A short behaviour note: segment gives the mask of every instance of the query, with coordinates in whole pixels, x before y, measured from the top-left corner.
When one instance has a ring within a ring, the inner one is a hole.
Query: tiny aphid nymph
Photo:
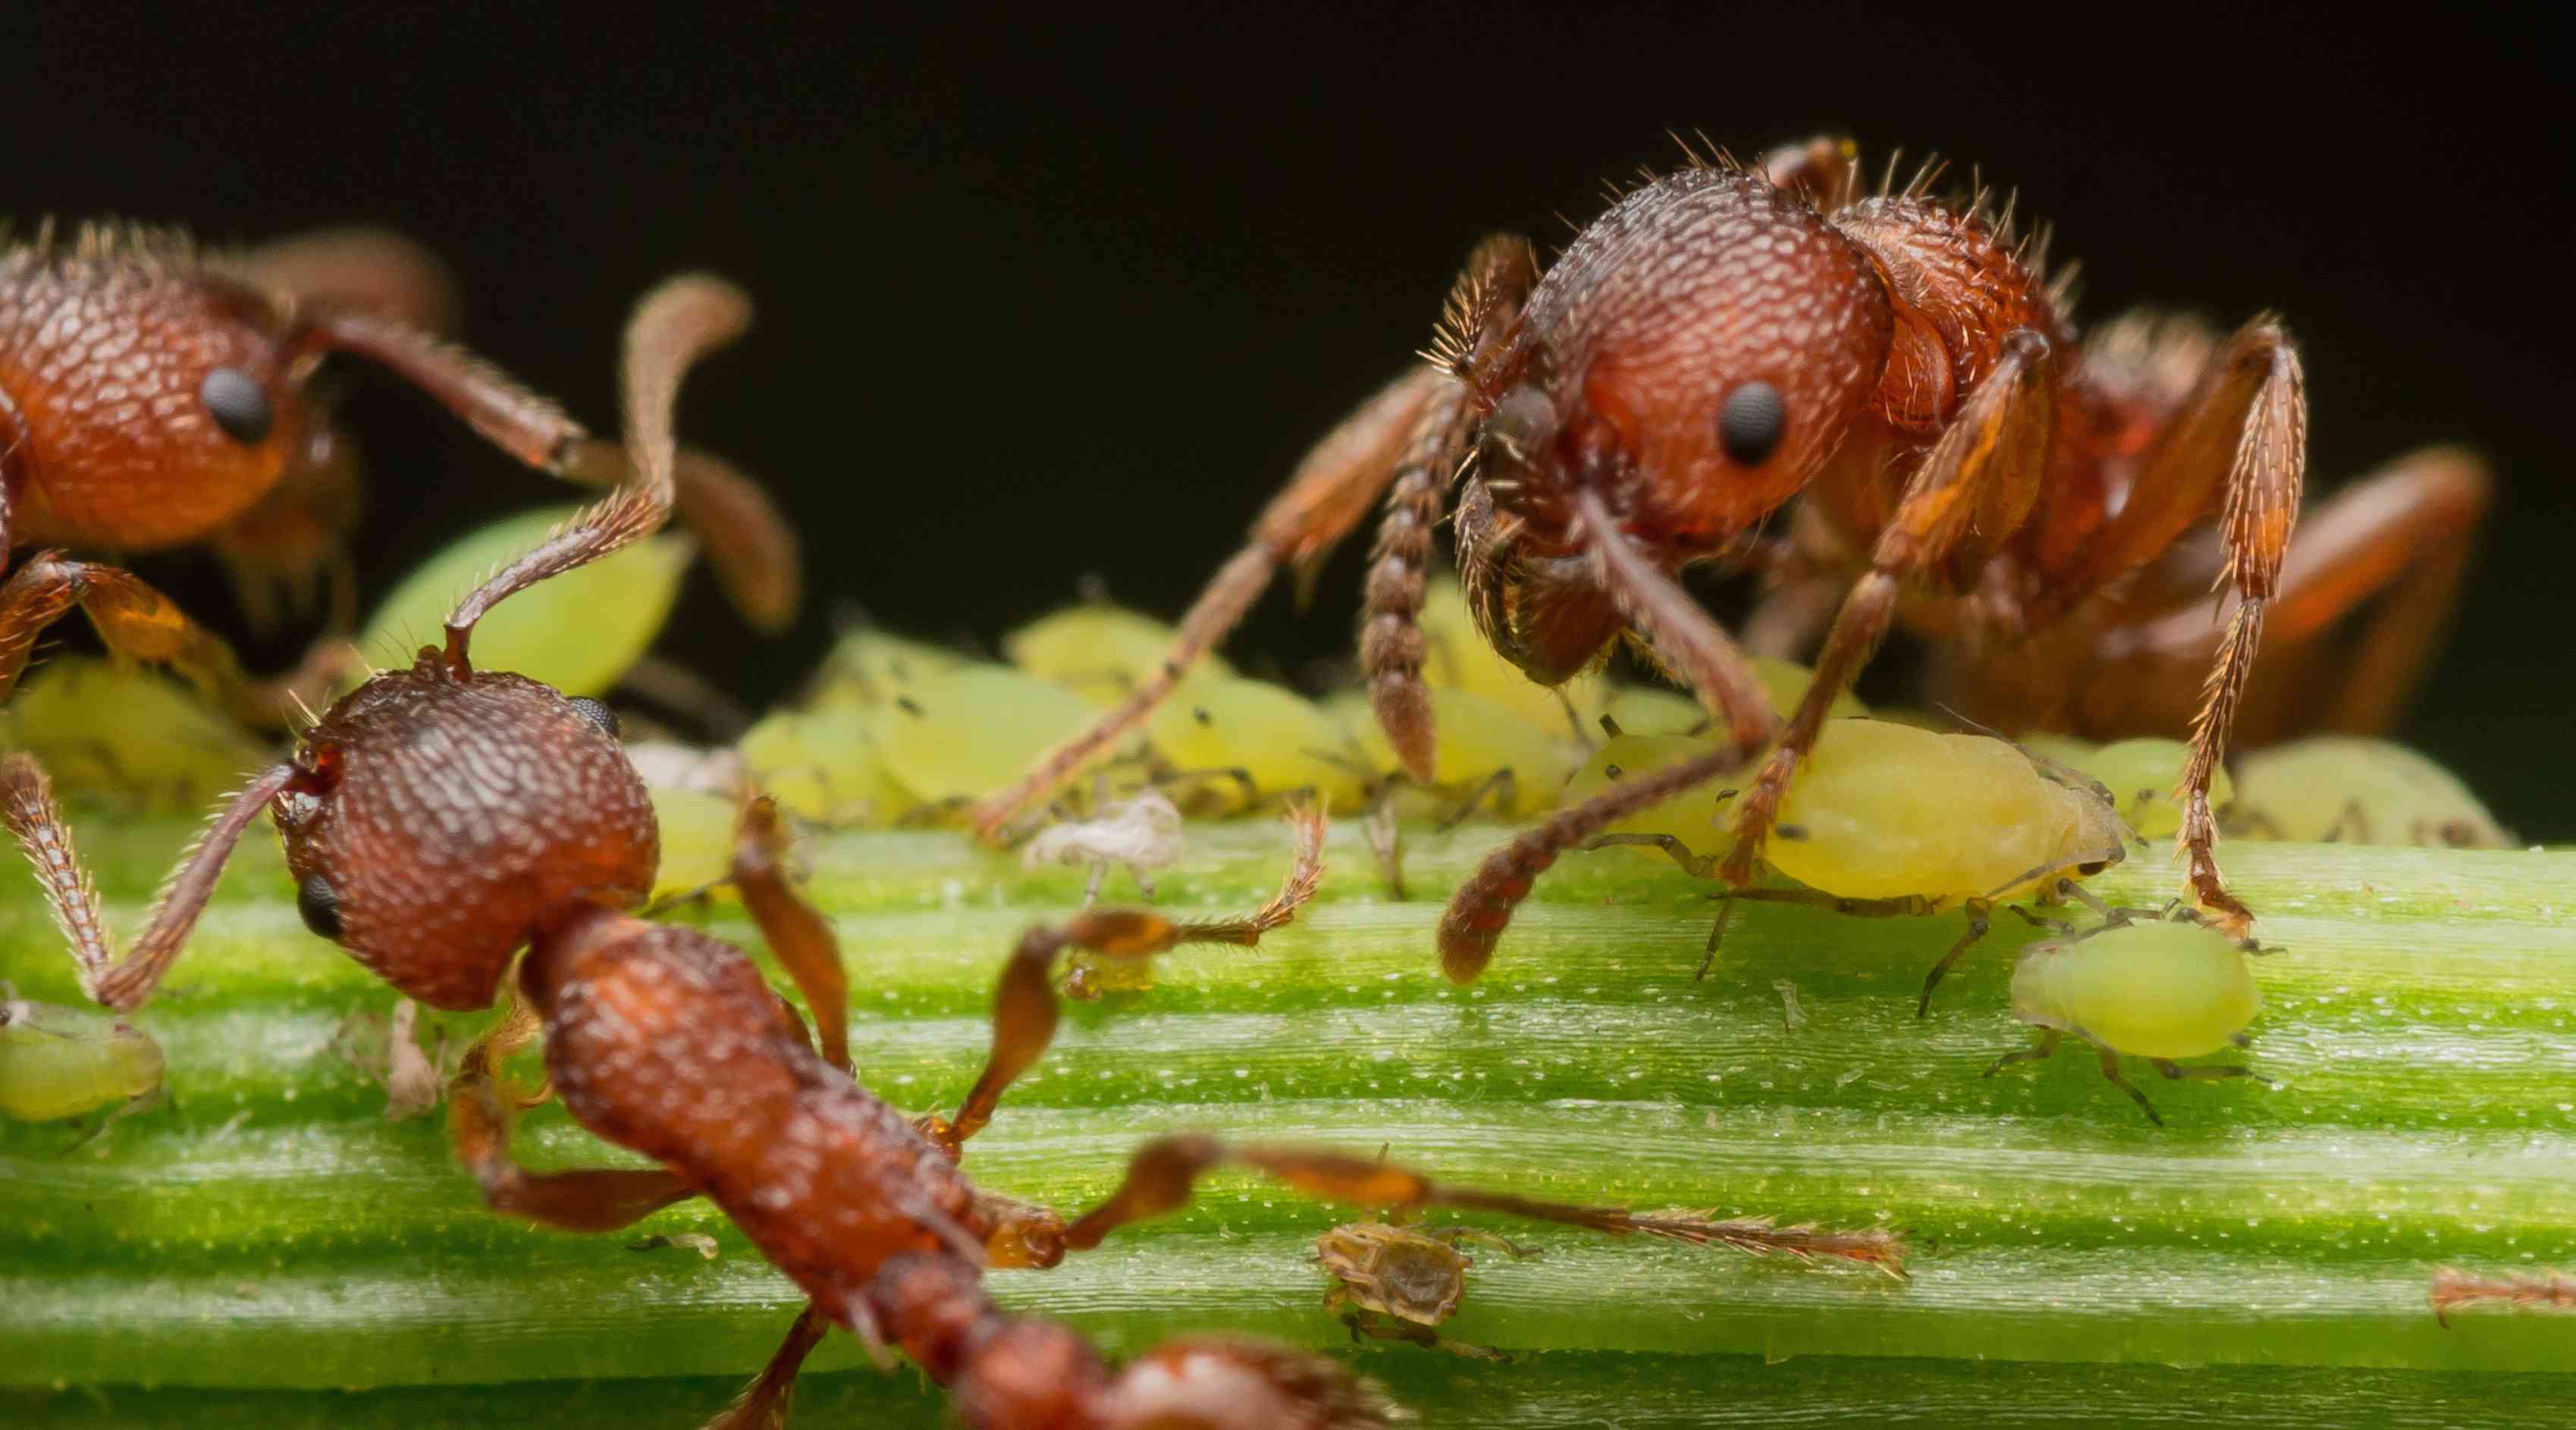
[[[2251,1070],[2237,1065],[2184,1066],[2174,1061],[2244,1045],[2244,1032],[2263,1007],[2244,943],[2192,918],[2127,921],[2124,913],[2104,928],[2028,945],[2016,966],[2011,987],[2014,1017],[2045,1030],[2036,1046],[1999,1057],[1988,1076],[2015,1062],[2043,1060],[2070,1034],[2097,1048],[2103,1075],[2134,1099],[2152,1122],[2163,1121],[2142,1093],[2121,1075],[2116,1061],[2122,1055],[2140,1057],[2170,1080],[2251,1077]]]

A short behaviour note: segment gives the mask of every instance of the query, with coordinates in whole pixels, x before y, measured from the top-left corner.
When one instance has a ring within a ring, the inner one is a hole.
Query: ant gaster
[[[1250,943],[1287,920],[1321,878],[1322,813],[1299,816],[1300,854],[1278,899],[1245,920],[1177,924],[1147,910],[1098,909],[1025,934],[999,978],[989,1064],[953,1116],[907,1120],[849,1077],[847,987],[831,926],[784,883],[774,807],[748,802],[731,867],[747,908],[814,1012],[810,1032],[739,951],[703,933],[633,917],[655,874],[658,832],[646,792],[601,713],[527,678],[471,665],[474,624],[509,594],[638,540],[662,524],[672,498],[670,412],[683,370],[747,323],[747,302],[727,284],[689,277],[667,283],[640,306],[626,339],[627,425],[635,480],[468,594],[411,668],[380,674],[326,712],[290,758],[251,780],[183,862],[130,954],[118,961],[41,770],[25,755],[0,762],[0,812],[34,864],[94,1000],[123,1011],[142,1003],[171,965],[237,839],[263,808],[274,813],[305,920],[410,997],[446,1009],[488,1006],[518,949],[519,1008],[466,1056],[450,1104],[456,1150],[495,1210],[568,1230],[609,1231],[692,1195],[708,1195],[811,1299],[775,1358],[721,1423],[773,1424],[801,1361],[830,1323],[904,1352],[953,1392],[963,1420],[1004,1430],[1381,1426],[1388,1413],[1373,1391],[1331,1362],[1262,1342],[1206,1337],[1175,1339],[1113,1373],[1072,1330],[1002,1313],[980,1282],[986,1266],[1048,1267],[1128,1222],[1178,1208],[1208,1170],[1246,1165],[1310,1193],[1380,1208],[1459,1207],[1761,1253],[1836,1257],[1894,1270],[1905,1250],[1890,1234],[1561,1205],[1444,1186],[1403,1168],[1327,1150],[1178,1135],[1147,1142],[1108,1201],[1076,1221],[976,1189],[957,1168],[961,1150],[1050,1043],[1059,1016],[1053,966],[1070,949],[1135,960],[1190,942]],[[509,1156],[510,1123],[522,1100],[498,1077],[501,1055],[541,1027],[549,1078],[577,1122],[661,1166],[531,1173]]]
[[[2208,787],[2241,712],[2266,615],[2302,650],[2362,601],[2389,593],[2328,719],[2349,726],[2385,724],[2438,629],[2489,486],[2483,467],[2458,452],[2423,452],[2343,496],[2293,545],[2305,470],[2306,406],[2298,352],[2277,320],[2259,316],[2223,340],[2187,326],[2118,325],[2080,346],[2067,320],[2068,292],[1982,189],[1964,206],[1931,197],[1936,165],[1899,190],[1861,197],[1851,142],[1827,138],[1775,151],[1754,167],[1699,158],[1622,196],[1544,272],[1527,241],[1502,235],[1477,248],[1452,293],[1425,369],[1397,379],[1318,445],[1182,623],[1164,672],[975,812],[989,838],[1028,800],[1092,758],[1167,694],[1183,668],[1231,628],[1282,562],[1310,568],[1383,491],[1389,500],[1367,580],[1362,657],[1376,714],[1409,771],[1428,778],[1433,748],[1418,626],[1425,560],[1453,473],[1458,561],[1474,616],[1493,647],[1542,684],[1562,683],[1626,639],[1696,691],[1730,742],[1709,754],[1625,782],[1494,850],[1455,894],[1438,933],[1444,969],[1460,983],[1476,978],[1537,874],[1613,820],[1729,771],[1777,741],[1739,803],[1722,875],[1750,884],[1784,789],[1835,700],[1898,619],[1954,645],[1953,684],[2007,687],[1969,705],[1988,719],[2110,736],[2187,720],[2193,752],[2177,788],[2186,889],[2240,934],[2252,916],[2221,878]],[[1682,567],[1716,560],[1772,572],[1775,630],[1832,614],[1810,689],[1783,729],[1734,641],[1675,581]],[[1764,540],[1762,523],[1804,491],[1793,538]],[[2272,719],[2303,692],[2255,690],[2253,704]],[[2199,605],[2213,583],[2233,597],[2222,628]]]
[[[201,253],[184,235],[120,226],[87,227],[65,240],[51,226],[0,254],[0,570],[13,548],[55,545],[142,553],[209,540],[232,566],[256,619],[272,617],[270,578],[307,582],[314,564],[346,566],[337,529],[355,513],[355,460],[312,385],[322,359],[333,352],[363,356],[406,378],[519,461],[575,481],[608,486],[631,475],[618,445],[593,440],[554,404],[434,334],[454,307],[442,269],[416,246],[367,230],[325,233],[236,256]],[[175,666],[254,725],[281,724],[289,695],[323,679],[323,652],[275,689],[247,681],[228,647],[146,583],[117,568],[44,550],[0,584],[0,701],[14,688],[41,630],[77,604],[121,654]],[[794,540],[761,489],[717,458],[690,451],[675,465],[679,509],[706,536],[725,587],[753,623],[774,630],[791,618],[799,598]],[[336,583],[335,634],[345,634],[355,600],[344,578]]]

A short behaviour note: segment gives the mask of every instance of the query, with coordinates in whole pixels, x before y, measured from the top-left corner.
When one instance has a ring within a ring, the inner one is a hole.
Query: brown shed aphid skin
[[[420,249],[387,235],[355,230],[321,234],[235,257],[202,252],[182,234],[118,226],[87,226],[65,239],[50,226],[0,252],[0,564],[19,547],[148,552],[209,541],[232,565],[255,619],[273,615],[273,582],[308,583],[313,567],[345,569],[340,530],[356,515],[356,459],[314,391],[314,376],[327,355],[357,354],[408,380],[522,463],[583,484],[623,484],[634,475],[618,445],[593,440],[557,406],[435,334],[454,309],[444,273]],[[254,724],[282,724],[298,690],[328,688],[327,661],[268,684],[246,678],[230,650],[149,586],[119,569],[46,549],[23,561],[0,587],[0,700],[17,681],[43,628],[78,604],[112,648],[140,660],[171,664]],[[676,460],[678,506],[707,539],[725,586],[756,625],[774,631],[792,617],[800,596],[793,536],[758,487],[714,457],[689,452]],[[347,633],[352,601],[344,579],[335,594],[334,636]]]
[[[1455,1313],[1466,1292],[1466,1275],[1475,1262],[1456,1248],[1462,1239],[1488,1245],[1517,1259],[1539,1255],[1537,1249],[1520,1247],[1500,1236],[1461,1226],[1420,1231],[1386,1222],[1360,1222],[1337,1227],[1316,1239],[1314,1259],[1334,1282],[1325,1297],[1326,1310],[1343,1321],[1354,1337],[1400,1340],[1469,1357],[1507,1362],[1512,1358],[1500,1350],[1442,1337],[1434,1329]]]
[[[2557,1313],[2576,1312],[2576,1275],[2557,1269],[2481,1276],[2448,1266],[2435,1271],[2428,1296],[2439,1324],[2447,1329],[2451,1312],[2463,1309]]]
[[[1488,641],[1537,681],[1556,684],[1589,668],[1621,639],[1640,642],[1699,695],[1732,747],[1605,792],[1495,850],[1454,897],[1438,936],[1447,968],[1479,967],[1540,872],[1626,811],[1712,779],[1773,746],[1740,803],[1721,872],[1737,888],[1751,884],[1782,793],[1830,709],[1896,621],[1948,641],[1969,713],[2011,730],[2070,725],[2086,733],[2191,733],[2176,840],[2190,894],[2242,933],[2252,916],[2221,878],[2208,787],[2239,717],[2384,726],[2441,624],[2491,481],[2460,453],[2421,454],[2350,490],[2292,542],[2305,476],[2305,400],[2297,351],[2279,321],[2262,315],[2227,338],[2131,321],[2080,345],[2067,317],[2068,288],[1985,189],[1957,205],[1932,196],[1939,166],[1863,197],[1850,142],[1823,138],[1741,166],[1722,154],[1646,182],[1585,228],[1548,270],[1525,240],[1501,236],[1478,247],[1453,290],[1431,352],[1434,374],[1401,377],[1324,440],[1182,624],[1164,674],[976,812],[984,831],[1132,726],[1239,617],[1281,563],[1311,563],[1382,492],[1389,502],[1369,576],[1362,654],[1378,716],[1407,765],[1427,776],[1433,747],[1418,625],[1430,538],[1456,476],[1455,538],[1466,594]],[[1810,691],[1782,728],[1738,647],[1674,580],[1681,568],[1710,561],[1758,564],[1778,581],[1782,609],[1834,611]],[[2248,683],[2267,619],[2291,651],[2329,656],[2331,627],[2382,593],[2344,680]],[[1765,540],[1764,523],[1804,492],[1789,538]],[[2232,600],[2223,628],[2207,618],[2213,583]],[[2323,716],[2296,707],[2323,689]]]
[[[495,1210],[566,1230],[611,1231],[683,1198],[706,1194],[814,1301],[725,1424],[771,1424],[804,1356],[830,1323],[903,1351],[952,1392],[962,1421],[1003,1430],[1381,1426],[1389,1413],[1371,1390],[1331,1363],[1260,1342],[1184,1337],[1113,1371],[1071,1330],[1002,1313],[980,1283],[987,1264],[1045,1266],[1130,1221],[1181,1206],[1199,1175],[1225,1164],[1253,1167],[1308,1193],[1384,1209],[1452,1206],[1691,1241],[1724,1240],[1724,1226],[1444,1187],[1411,1171],[1319,1149],[1170,1136],[1146,1144],[1110,1201],[1075,1221],[975,1189],[957,1169],[956,1152],[1050,1041],[1057,1018],[1052,965],[1073,948],[1132,960],[1196,940],[1248,944],[1289,919],[1321,877],[1322,812],[1301,816],[1300,853],[1278,898],[1246,919],[1179,925],[1145,910],[1093,910],[1027,934],[1001,974],[991,1063],[955,1117],[911,1122],[849,1077],[846,982],[832,928],[781,877],[778,816],[764,801],[748,804],[731,865],[734,886],[816,1018],[812,1033],[733,947],[691,928],[648,924],[626,913],[652,885],[657,841],[651,807],[603,708],[470,662],[473,623],[509,594],[646,536],[667,517],[673,456],[669,417],[680,376],[699,353],[740,331],[748,306],[727,284],[696,277],[669,282],[642,303],[626,338],[627,426],[639,480],[492,577],[449,615],[444,648],[424,649],[414,667],[379,675],[323,715],[291,759],[257,776],[183,863],[133,952],[117,961],[40,770],[24,756],[0,762],[0,812],[27,848],[95,1000],[122,1011],[144,1002],[176,956],[234,842],[263,808],[274,807],[305,920],[410,996],[443,1008],[489,1004],[517,952],[519,1008],[470,1051],[451,1090],[450,1126],[459,1154]],[[508,1155],[509,1127],[525,1100],[498,1076],[502,1054],[542,1031],[549,1081],[579,1123],[659,1167],[529,1172]],[[1902,1250],[1884,1237],[1863,1246],[1813,1240],[1819,1252],[1887,1264]]]

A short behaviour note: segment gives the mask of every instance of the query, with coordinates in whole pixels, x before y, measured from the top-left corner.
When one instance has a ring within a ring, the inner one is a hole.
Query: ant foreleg
[[[526,1005],[513,1002],[508,1013],[468,1049],[450,1086],[449,1130],[458,1159],[480,1184],[487,1206],[495,1212],[574,1232],[611,1232],[697,1193],[698,1189],[664,1168],[585,1169],[546,1173],[530,1173],[509,1156],[508,1144],[516,1113],[544,1098],[525,1096],[506,1085],[500,1075],[500,1062],[537,1035],[539,1022]]]
[[[1003,1093],[1042,1056],[1059,1024],[1060,1004],[1052,973],[1059,955],[1072,948],[1117,961],[1147,958],[1189,943],[1219,943],[1250,947],[1264,934],[1291,921],[1297,908],[1311,898],[1320,880],[1326,820],[1320,807],[1292,809],[1288,817],[1299,839],[1296,857],[1278,894],[1248,918],[1221,921],[1176,923],[1146,909],[1087,909],[1060,926],[1033,927],[1023,936],[998,980],[993,1011],[994,1040],[986,1066],[953,1117],[926,1116],[918,1122],[920,1132],[953,1156],[990,1121]]]
[[[789,845],[773,799],[757,795],[746,803],[740,817],[730,869],[731,880],[776,958],[804,996],[816,1024],[818,1055],[844,1073],[852,1070],[848,1052],[849,1000],[847,974],[838,940],[828,920],[791,889],[780,866]]]
[[[1996,365],[1968,393],[1953,421],[1923,460],[1873,550],[1870,571],[1855,583],[1835,616],[1812,679],[1785,733],[1750,788],[1735,824],[1735,841],[1722,866],[1722,876],[1739,888],[1751,884],[1759,855],[1798,763],[1813,747],[1835,699],[1844,694],[1888,631],[1904,581],[1947,560],[1988,512],[2028,510],[2045,473],[2054,435],[2057,361],[2044,337],[2025,328],[2004,338]]]
[[[701,1430],[778,1430],[786,1424],[796,1380],[804,1362],[833,1324],[818,1307],[809,1302],[791,1325],[783,1341],[759,1375],[718,1415],[706,1423]],[[882,1363],[882,1347],[872,1347]]]
[[[1824,1256],[1867,1264],[1899,1277],[1907,1248],[1885,1230],[1821,1231],[1810,1225],[1780,1226],[1766,1218],[1719,1219],[1693,1212],[1638,1213],[1625,1208],[1544,1202],[1503,1193],[1445,1186],[1402,1166],[1323,1148],[1257,1143],[1231,1145],[1205,1135],[1181,1134],[1153,1139],[1133,1153],[1123,1182],[1104,1202],[1065,1229],[1063,1243],[1072,1249],[1092,1249],[1119,1226],[1178,1209],[1189,1201],[1198,1178],[1224,1165],[1250,1167],[1319,1199],[1397,1212],[1434,1207],[1487,1212],[1588,1229],[1612,1236],[1640,1235],[1698,1245],[1722,1245],[1757,1256],[1779,1253],[1806,1260]]]
[[[1448,378],[1435,370],[1415,367],[1391,382],[1317,445],[1253,525],[1252,540],[1220,569],[1182,619],[1161,665],[1139,682],[1126,699],[1040,759],[1011,786],[976,803],[969,819],[979,838],[991,842],[1020,809],[1086,767],[1162,703],[1193,664],[1232,631],[1283,563],[1305,568],[1318,561],[1354,527],[1393,478],[1410,432]]]
[[[227,643],[185,615],[173,601],[146,582],[118,568],[44,552],[19,566],[0,586],[0,701],[4,701],[21,676],[40,633],[77,604],[89,618],[105,644],[120,656],[173,669],[243,723],[267,730],[279,727],[304,707],[303,696],[321,697],[353,658],[337,641],[327,641],[302,668],[276,681],[250,679]]]

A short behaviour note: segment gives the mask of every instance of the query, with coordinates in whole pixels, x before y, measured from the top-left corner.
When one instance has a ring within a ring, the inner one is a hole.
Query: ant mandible
[[[690,1196],[709,1195],[812,1300],[725,1425],[773,1424],[799,1365],[829,1322],[903,1351],[953,1391],[965,1421],[1004,1430],[1378,1426],[1389,1422],[1373,1391],[1331,1362],[1260,1342],[1194,1336],[1164,1344],[1114,1374],[1070,1329],[1003,1314],[980,1284],[986,1265],[1047,1267],[1129,1222],[1179,1207],[1210,1169],[1247,1165],[1310,1193],[1383,1208],[1456,1207],[1532,1217],[1607,1232],[1896,1267],[1905,1250],[1890,1234],[1554,1204],[1448,1186],[1369,1157],[1184,1134],[1146,1143],[1109,1201],[1077,1221],[977,1190],[956,1168],[961,1150],[1050,1043],[1058,1018],[1053,966],[1070,949],[1135,960],[1190,942],[1249,943],[1286,920],[1320,880],[1321,812],[1299,819],[1301,853],[1279,898],[1246,920],[1175,924],[1148,910],[1094,910],[1024,935],[998,982],[991,1059],[954,1116],[907,1120],[849,1077],[847,987],[833,930],[779,875],[775,809],[748,804],[731,865],[747,908],[814,1012],[813,1034],[738,950],[703,933],[630,915],[652,885],[659,845],[652,809],[604,707],[470,662],[474,624],[510,594],[641,539],[665,520],[672,498],[670,411],[686,366],[748,322],[747,302],[721,281],[684,277],[648,296],[628,329],[627,437],[638,479],[490,578],[449,614],[443,647],[423,648],[412,668],[380,674],[329,709],[289,758],[251,780],[182,863],[132,951],[119,961],[40,769],[25,755],[0,762],[0,812],[34,864],[94,1000],[122,1011],[142,1004],[172,964],[239,836],[264,807],[276,818],[303,921],[413,999],[448,1010],[489,1006],[516,953],[524,1011],[504,1020],[467,1056],[450,1105],[455,1147],[494,1210],[568,1230],[610,1231]],[[516,1097],[498,1078],[500,1055],[541,1026],[549,1078],[579,1123],[662,1166],[534,1173],[508,1155]]]
[[[338,352],[366,357],[407,379],[521,462],[578,482],[608,486],[631,476],[621,447],[592,439],[557,406],[435,334],[453,307],[443,270],[418,247],[364,229],[319,234],[239,255],[204,254],[182,234],[115,225],[87,226],[65,239],[50,225],[0,255],[0,571],[14,547],[55,546],[146,552],[209,540],[231,565],[257,620],[267,617],[267,575],[296,579],[335,557],[339,524],[354,508],[355,460],[311,385],[323,357]],[[296,691],[320,680],[322,655],[274,686],[249,682],[227,646],[145,582],[115,567],[41,550],[0,584],[0,701],[15,687],[41,631],[77,603],[119,653],[178,668],[256,726],[279,725]],[[692,450],[675,459],[678,506],[708,540],[725,589],[755,625],[774,630],[791,618],[799,598],[794,539],[761,489],[719,459]],[[337,624],[352,616],[343,580]]]
[[[1620,785],[1497,848],[1454,895],[1438,934],[1445,970],[1460,983],[1475,978],[1536,875],[1614,819],[1729,771],[1777,741],[1740,803],[1723,877],[1749,885],[1783,792],[1830,709],[1897,619],[1966,648],[1959,684],[2017,676],[2026,689],[1996,717],[2026,727],[2188,719],[2192,752],[2177,788],[2186,889],[2241,935],[2252,915],[2221,878],[2208,787],[2241,711],[2267,614],[2302,648],[2364,600],[2390,592],[2331,720],[2384,725],[2439,626],[2489,485],[2482,466],[2458,452],[2422,453],[2346,494],[2293,546],[2305,468],[2305,397],[2298,353],[2277,319],[2258,316],[2227,338],[2130,322],[2081,347],[2066,320],[2067,290],[1982,187],[1965,205],[1930,196],[1939,167],[1863,198],[1852,143],[1823,137],[1742,166],[1723,154],[1646,181],[1589,225],[1544,275],[1528,242],[1502,235],[1478,247],[1451,293],[1426,368],[1399,378],[1318,445],[1182,623],[1163,672],[975,813],[988,838],[1024,803],[1094,757],[1169,692],[1184,667],[1231,628],[1283,562],[1310,568],[1383,491],[1389,500],[1367,579],[1361,652],[1375,712],[1410,771],[1428,778],[1433,747],[1419,627],[1424,562],[1454,474],[1458,566],[1479,627],[1495,648],[1543,685],[1564,682],[1626,639],[1695,690],[1732,744]],[[1714,560],[1769,569],[1781,583],[1771,620],[1795,627],[1794,608],[1833,612],[1810,690],[1782,729],[1735,642],[1675,581],[1682,567]],[[1762,523],[1802,491],[1798,537],[1765,541]],[[2223,630],[2192,608],[2214,582],[2234,597]],[[2287,713],[2291,692],[2256,693],[2265,713]]]

